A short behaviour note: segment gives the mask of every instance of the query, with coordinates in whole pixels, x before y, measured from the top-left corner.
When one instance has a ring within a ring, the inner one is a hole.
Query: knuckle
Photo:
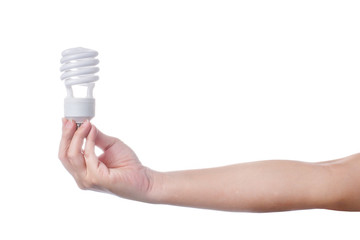
[[[85,184],[84,186],[82,183],[77,182],[77,184],[79,188],[80,189],[82,190],[86,190]]]

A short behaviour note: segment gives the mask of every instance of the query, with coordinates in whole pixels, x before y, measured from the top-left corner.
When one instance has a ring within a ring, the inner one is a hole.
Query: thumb
[[[118,139],[107,135],[103,133],[97,129],[97,133],[95,141],[95,145],[97,146],[104,151],[105,151],[110,148],[113,144],[115,144]]]

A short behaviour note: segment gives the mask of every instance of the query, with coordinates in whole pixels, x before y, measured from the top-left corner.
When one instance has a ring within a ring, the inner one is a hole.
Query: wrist
[[[147,173],[149,181],[149,185],[147,193],[147,202],[151,203],[158,204],[164,203],[165,199],[165,195],[164,186],[165,181],[166,173],[160,172],[155,171],[148,168],[147,169]]]

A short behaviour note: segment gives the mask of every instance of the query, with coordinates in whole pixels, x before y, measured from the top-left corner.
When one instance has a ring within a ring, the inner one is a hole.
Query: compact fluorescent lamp
[[[78,127],[86,120],[91,120],[95,115],[95,100],[93,96],[93,90],[95,83],[99,78],[96,74],[100,69],[96,66],[100,61],[96,58],[99,53],[93,50],[80,47],[64,50],[62,53],[61,63],[62,65],[60,69],[62,73],[61,78],[64,82],[68,94],[64,100],[64,117],[75,121]],[[80,97],[74,97],[73,85],[84,87],[87,87],[86,96]]]

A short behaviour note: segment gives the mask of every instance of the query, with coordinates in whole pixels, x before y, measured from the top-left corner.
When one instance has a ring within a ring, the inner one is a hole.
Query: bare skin
[[[271,160],[245,163],[209,169],[189,170],[173,172],[158,172],[143,166],[133,151],[119,139],[105,135],[89,122],[84,122],[77,131],[76,124],[70,120],[63,119],[62,137],[59,150],[59,158],[65,167],[72,175],[81,189],[87,189],[111,193],[124,198],[151,203],[166,204],[230,211],[265,212],[320,208],[347,211],[360,211],[360,153],[346,157],[326,162],[308,163],[298,161],[282,160]],[[103,150],[103,155],[95,156],[95,145]],[[85,149],[81,148],[85,140]]]

